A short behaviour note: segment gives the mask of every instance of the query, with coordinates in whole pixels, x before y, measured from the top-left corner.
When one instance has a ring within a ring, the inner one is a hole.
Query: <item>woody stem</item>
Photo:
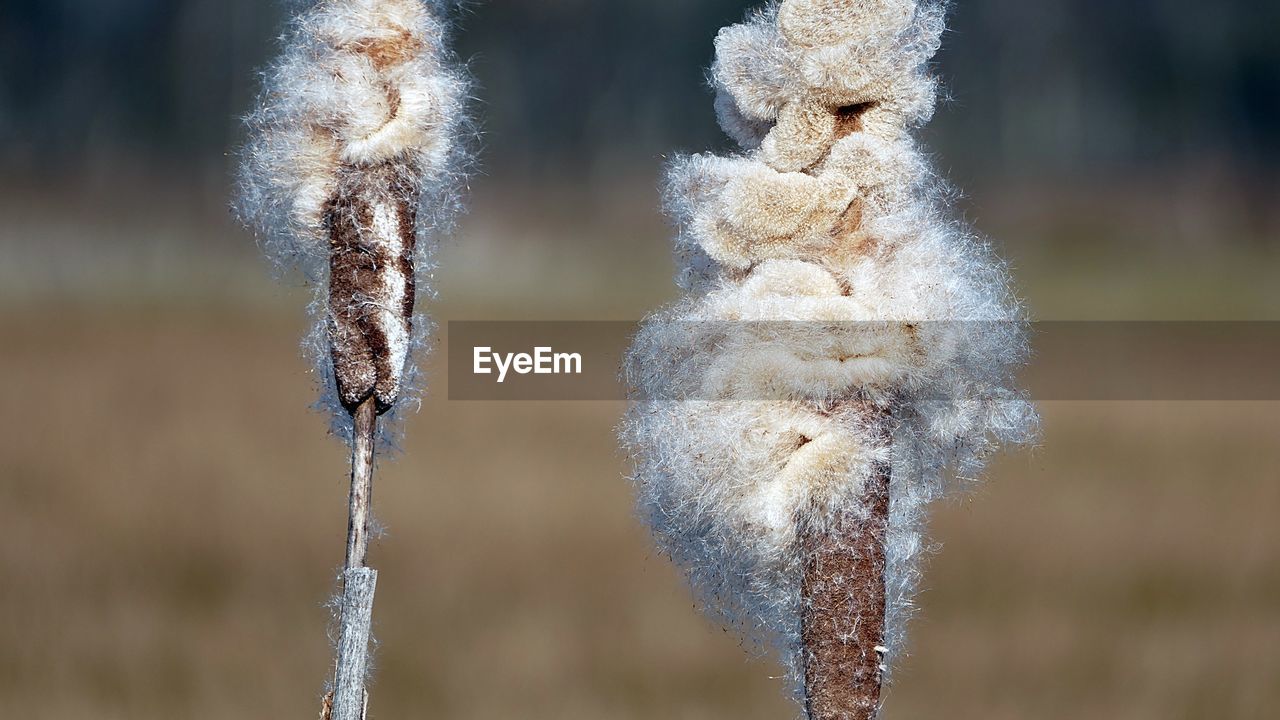
[[[340,627],[332,705],[332,720],[363,720],[367,703],[365,684],[368,669],[372,608],[377,576],[376,571],[366,567],[372,485],[374,448],[377,417],[376,399],[369,397],[353,411],[354,433],[347,547],[343,575],[343,591],[340,614]]]
[[[349,570],[365,566],[368,546],[368,528],[370,515],[373,474],[374,447],[377,419],[376,400],[371,397],[362,402],[353,413],[354,425],[351,482],[349,501],[349,519],[344,570]]]

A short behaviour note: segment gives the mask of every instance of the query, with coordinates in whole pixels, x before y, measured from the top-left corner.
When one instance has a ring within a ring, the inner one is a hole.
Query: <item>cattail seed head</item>
[[[1014,385],[1013,374],[1025,357],[1024,318],[1001,264],[969,229],[946,217],[946,187],[933,173],[910,131],[931,117],[937,85],[926,71],[943,29],[942,3],[931,0],[784,0],[719,33],[712,76],[720,125],[741,147],[741,155],[678,157],[669,168],[666,203],[680,230],[675,243],[683,301],[645,321],[625,369],[634,394],[621,434],[633,454],[639,505],[663,549],[685,568],[708,609],[757,644],[778,647],[800,693],[805,681],[802,627],[808,540],[867,516],[866,493],[874,480],[890,475],[887,527],[877,535],[883,543],[885,592],[883,662],[887,668],[900,653],[923,551],[924,507],[948,488],[947,477],[973,478],[999,442],[1028,440],[1035,431],[1035,412]]]
[[[391,408],[399,396],[411,340],[415,292],[414,261],[417,188],[404,182],[402,173],[391,161],[377,166],[342,171],[326,219],[330,234],[330,257],[327,329],[339,400],[349,411],[371,396],[376,398],[380,412]]]
[[[429,288],[434,233],[446,228],[457,205],[465,153],[460,142],[466,83],[445,52],[446,33],[435,3],[418,0],[319,0],[300,12],[286,36],[283,56],[270,71],[256,111],[247,119],[251,134],[240,177],[240,216],[257,230],[265,250],[284,268],[298,266],[320,293],[312,308],[318,322],[307,347],[327,385],[324,404],[349,411],[369,397],[375,398],[380,412],[392,410],[413,378],[412,350],[423,342],[429,322],[414,316],[415,298]],[[337,413],[336,426],[349,432],[348,413]]]

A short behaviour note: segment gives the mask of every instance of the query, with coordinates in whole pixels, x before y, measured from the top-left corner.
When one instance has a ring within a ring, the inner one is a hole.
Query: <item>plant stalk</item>
[[[325,720],[364,720],[369,697],[365,685],[368,670],[373,602],[378,572],[366,566],[372,487],[374,450],[377,415],[376,399],[370,396],[353,411],[354,431],[347,545],[343,574],[343,590],[340,612],[340,631],[337,652],[334,688],[325,709],[332,712]]]
[[[377,414],[376,398],[368,397],[353,411],[354,425],[351,482],[349,501],[349,519],[344,571],[365,567],[367,558],[370,512],[372,499],[373,467]]]
[[[828,528],[802,528],[801,541],[805,556],[802,595],[803,607],[801,625],[806,714],[810,720],[875,720],[880,710],[884,662],[887,597],[886,578],[886,539],[889,522],[891,469],[888,462],[877,463],[864,490],[863,512],[836,517]],[[889,428],[886,416],[875,423],[877,441],[889,444]]]

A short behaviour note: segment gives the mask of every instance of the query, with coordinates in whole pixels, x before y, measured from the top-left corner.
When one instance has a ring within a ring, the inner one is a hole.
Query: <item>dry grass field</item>
[[[169,308],[138,302],[94,307],[77,303],[10,305],[0,318],[0,377],[5,378],[0,430],[0,716],[30,720],[144,720],[313,717],[329,658],[323,604],[342,553],[345,492],[343,448],[324,433],[324,419],[303,410],[313,397],[294,344],[303,322],[289,302],[256,317],[242,306]],[[1042,448],[999,460],[990,481],[970,496],[938,507],[933,535],[946,548],[932,563],[909,658],[889,696],[887,720],[1079,720],[1261,720],[1280,706],[1280,404],[1048,403]],[[372,718],[775,720],[792,716],[771,662],[746,660],[734,639],[701,619],[676,571],[653,551],[635,520],[612,430],[622,407],[615,403],[456,403],[436,394],[410,422],[404,457],[381,463],[375,503],[388,532],[371,556],[381,575],[376,617],[379,640]]]

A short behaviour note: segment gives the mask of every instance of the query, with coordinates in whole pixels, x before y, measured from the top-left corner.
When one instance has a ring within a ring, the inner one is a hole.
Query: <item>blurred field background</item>
[[[234,147],[282,13],[262,0],[9,0],[0,9],[0,527],[0,716],[35,720],[314,717],[329,660],[324,603],[342,555],[346,453],[308,406],[314,389],[297,352],[307,291],[278,285],[226,211]],[[1277,403],[1045,403],[1042,447],[1002,458],[976,493],[939,506],[933,532],[945,550],[932,561],[908,660],[888,698],[887,720],[1266,719],[1280,707],[1280,414]],[[943,172],[967,191],[960,208],[1007,256],[1037,319],[1280,319],[1279,57],[1271,37],[1280,5],[1082,2],[1053,7],[1008,0],[959,0],[939,68],[952,96],[926,134]],[[702,620],[679,576],[636,524],[613,433],[619,403],[455,403],[444,400],[442,363],[433,364],[437,390],[410,421],[404,456],[381,463],[375,502],[389,533],[372,551],[380,576],[374,718],[766,720],[793,716],[771,662],[746,659],[734,638]],[[656,184],[665,154],[723,146],[701,78],[716,28],[743,15],[744,1],[516,0],[472,5],[457,38],[478,77],[484,133],[470,214],[442,254],[438,319],[634,319],[675,296]]]

